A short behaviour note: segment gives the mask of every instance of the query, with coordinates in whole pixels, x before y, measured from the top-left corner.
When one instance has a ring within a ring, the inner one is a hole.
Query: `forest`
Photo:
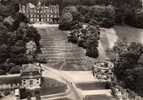
[[[18,3],[12,2],[7,3],[5,2],[1,2],[0,5],[0,73],[1,75],[11,73],[9,74],[19,73],[21,68],[22,64],[37,62],[37,60],[35,56],[36,56],[38,55],[36,54],[41,52],[40,48],[40,44],[39,42],[41,38],[40,35],[37,30],[33,27],[28,25],[29,21],[29,19],[23,14],[19,12],[19,7]]]

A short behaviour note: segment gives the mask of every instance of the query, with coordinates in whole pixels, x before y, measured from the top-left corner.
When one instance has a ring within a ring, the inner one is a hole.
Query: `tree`
[[[113,71],[115,76],[116,76],[118,80],[123,82],[126,88],[129,88],[136,92],[140,94],[143,89],[141,84],[142,84],[143,77],[142,79],[143,72],[142,74],[143,69],[142,65],[139,64],[138,61],[140,58],[140,57],[143,53],[143,45],[139,43],[131,42],[133,43],[131,43],[127,45],[125,44],[127,46],[121,45],[125,43],[120,43],[118,47],[116,44],[116,47],[114,49],[115,51],[118,55],[115,60],[114,65],[114,71]]]
[[[67,13],[63,14],[60,22],[59,29],[64,30],[71,30],[71,28],[73,25],[73,17],[71,13]]]
[[[113,5],[116,9],[116,22],[121,24],[125,22],[125,20],[128,15],[136,12],[136,10],[142,7],[142,0],[112,0],[112,3]]]
[[[3,75],[3,72],[1,71],[4,71],[4,74],[9,73],[16,73],[20,71],[20,67],[14,67],[16,66],[20,66],[23,64],[31,63],[35,60],[32,59],[32,60],[27,57],[29,57],[26,53],[26,43],[30,41],[34,41],[36,43],[38,51],[39,49],[40,51],[40,44],[39,42],[41,38],[40,35],[37,30],[33,27],[30,27],[26,24],[29,22],[27,18],[24,14],[18,12],[19,10],[18,4],[16,3],[10,2],[7,4],[0,4],[0,70]],[[17,68],[17,70],[13,70],[16,68]],[[34,56],[36,55],[31,55]]]
[[[98,41],[100,38],[100,32],[99,27],[95,26],[91,26],[91,24],[88,28],[87,26],[87,35],[86,46],[87,44],[86,51],[86,55],[90,57],[97,58],[99,56],[97,46],[98,48]]]
[[[75,43],[79,44],[77,45],[86,49],[86,55],[90,57],[97,58],[99,56],[98,53],[98,48],[97,50],[98,45],[98,41],[100,38],[100,30],[98,26],[96,26],[88,25],[88,26],[84,28],[84,27],[79,28],[72,30],[68,37],[68,41],[73,42],[71,43]]]

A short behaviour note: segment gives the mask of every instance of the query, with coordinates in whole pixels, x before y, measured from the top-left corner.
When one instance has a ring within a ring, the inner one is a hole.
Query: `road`
[[[51,68],[46,65],[42,65],[43,70],[44,68],[43,76],[46,77],[46,76],[50,77],[50,74],[52,74],[54,75],[51,75],[51,79],[52,77],[56,80],[66,83],[68,87],[68,91],[70,92],[66,93],[66,92],[61,96],[62,95],[57,96],[59,95],[56,96],[58,97],[54,96],[51,98],[59,97],[59,98],[63,97],[63,96],[71,99],[72,100],[82,100],[84,99],[82,98],[87,98],[83,100],[95,100],[93,98],[93,97],[98,98],[100,98],[97,100],[103,100],[102,98],[104,98],[104,100],[114,100],[116,100],[112,98],[111,94],[111,90],[107,89],[103,89],[103,86],[102,89],[97,89],[97,90],[93,88],[94,89],[88,90],[83,90],[78,87],[77,86],[78,83],[82,84],[83,81],[84,85],[87,81],[87,87],[89,83],[88,79],[86,82],[86,78],[91,78],[91,76],[88,76],[92,74],[87,73],[90,74],[86,77],[85,78],[85,79],[81,81],[75,81],[74,78],[71,78],[73,77],[67,74],[69,72],[67,71],[65,72],[61,71]],[[80,78],[80,76],[76,76],[79,78]],[[90,98],[92,97],[92,99],[88,99]],[[43,99],[41,100],[45,100],[47,99]],[[94,82],[96,82],[95,80]],[[93,84],[93,81],[92,82]]]
[[[67,98],[70,98],[72,100],[82,100],[83,98],[81,93],[78,88],[77,88],[75,84],[72,80],[73,79],[69,79],[71,78],[67,76],[63,73],[62,73],[59,71],[55,69],[51,68],[46,65],[42,65],[43,71],[44,69],[43,75],[44,77],[48,77],[47,76],[55,79],[56,80],[66,83],[66,84],[68,88],[68,93],[64,92],[66,93],[62,95],[67,96]],[[61,97],[60,94],[59,97]]]

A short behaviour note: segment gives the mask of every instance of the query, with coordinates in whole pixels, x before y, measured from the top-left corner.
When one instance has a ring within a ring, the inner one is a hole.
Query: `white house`
[[[40,70],[39,66],[32,64],[27,64],[22,67],[24,67],[21,74],[21,84],[22,88],[24,88],[28,90],[33,90],[40,89],[41,85],[41,76],[42,78],[41,73],[41,68]]]

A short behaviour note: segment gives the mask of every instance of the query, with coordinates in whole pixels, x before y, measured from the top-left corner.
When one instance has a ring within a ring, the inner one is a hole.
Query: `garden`
[[[74,43],[83,48],[86,49],[86,55],[90,57],[97,58],[98,58],[99,54],[99,50],[98,49],[101,31],[99,30],[102,28],[110,29],[111,28],[115,25],[136,27],[137,28],[143,28],[143,14],[142,1],[140,0],[105,0],[93,0],[95,1],[91,0],[88,1],[84,0],[79,3],[75,5],[71,2],[67,1],[63,10],[62,15],[60,22],[59,29],[64,30],[68,30],[68,41]],[[118,40],[115,45],[110,51],[114,57],[110,59],[114,65],[112,69],[114,77],[116,77],[116,82],[114,79],[112,80],[115,84],[121,86],[124,90],[122,92],[126,91],[125,94],[127,94],[126,90],[130,90],[136,93],[137,93],[134,97],[134,98],[138,96],[136,95],[142,96],[143,87],[142,84],[142,68],[143,64],[141,59],[140,59],[143,53],[143,46],[141,43],[135,42],[127,42],[123,40]],[[133,92],[128,92],[129,93],[128,95]]]

